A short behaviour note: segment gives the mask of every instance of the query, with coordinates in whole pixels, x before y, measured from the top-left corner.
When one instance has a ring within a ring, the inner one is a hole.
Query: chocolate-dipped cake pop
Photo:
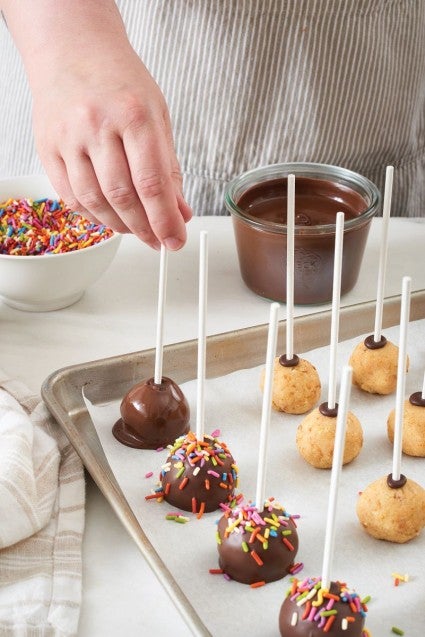
[[[338,406],[336,402],[336,358],[338,341],[341,275],[344,220],[344,213],[338,213],[336,224],[332,307],[328,393],[328,400],[305,417],[298,427],[296,437],[297,447],[302,457],[310,464],[318,468],[331,468],[333,454],[338,411]],[[344,465],[353,460],[361,450],[363,442],[363,433],[360,423],[354,414],[348,413],[343,460]]]
[[[286,275],[286,354],[276,358],[274,364],[272,399],[272,406],[275,410],[292,414],[303,414],[313,408],[320,398],[321,386],[320,379],[316,369],[310,362],[297,356],[293,350],[293,342],[294,274],[294,240],[295,218],[295,176],[291,174],[288,178],[287,213],[287,252]],[[260,383],[262,389],[264,384],[264,371]]]
[[[403,543],[412,539],[420,533],[425,523],[425,490],[415,482],[406,478],[401,472],[402,441],[403,431],[403,408],[405,385],[405,372],[407,331],[409,320],[411,277],[403,277],[401,307],[400,335],[394,431],[393,462],[392,473],[373,482],[360,494],[356,508],[359,521],[368,534],[376,538],[398,543]]]
[[[321,579],[312,577],[299,581],[294,578],[285,600],[281,607],[279,617],[279,628],[281,637],[323,637],[328,634],[337,637],[362,637],[367,608],[356,592],[348,589],[344,583],[332,581],[328,590],[323,590]]]
[[[120,408],[121,417],[113,427],[113,434],[118,441],[128,446],[143,449],[155,449],[170,444],[178,437],[188,432],[189,428],[190,411],[187,401],[178,385],[171,379],[162,375],[163,355],[163,321],[165,301],[167,266],[168,252],[162,244],[160,255],[160,266],[157,323],[157,333],[154,377],[142,381],[129,390],[122,400]]]
[[[225,443],[210,435],[205,435],[201,441],[190,431],[186,436],[179,437],[170,448],[170,453],[161,471],[160,477],[164,499],[170,504],[186,511],[190,511],[199,515],[216,510],[223,504],[229,505],[233,503],[235,490],[238,479],[238,471],[234,460]]]
[[[402,446],[402,451],[407,455],[419,457],[425,457],[425,375],[422,392],[419,391],[412,394],[404,403]],[[395,412],[394,408],[389,415],[387,422],[387,431],[390,442],[394,442]]]
[[[241,583],[257,586],[280,579],[288,573],[298,550],[298,537],[295,524],[291,516],[272,498],[265,500],[265,486],[267,447],[271,406],[271,400],[273,380],[273,362],[276,349],[278,304],[274,302],[270,308],[270,317],[268,335],[264,390],[261,421],[257,473],[256,506],[250,503],[233,509],[227,508],[218,523],[217,534],[217,544],[220,567],[227,576]]]
[[[294,578],[281,607],[279,617],[279,628],[281,637],[321,637],[327,634],[344,637],[348,635],[355,637],[361,637],[363,633],[366,609],[355,592],[348,589],[345,583],[338,581],[332,581],[331,572],[336,534],[336,517],[338,488],[342,464],[349,398],[352,379],[352,369],[347,366],[343,368],[340,396],[340,406],[337,422],[332,467],[323,556],[322,574],[320,578],[308,577],[300,581]]]
[[[263,510],[259,511],[256,507],[250,504],[229,509],[219,520],[217,530],[217,545],[219,557],[219,567],[231,578],[242,583],[252,585],[271,582],[282,578],[287,575],[294,561],[298,548],[298,536],[295,523],[291,517],[280,504],[271,499],[265,502]]]
[[[216,510],[223,504],[232,503],[237,482],[237,468],[227,445],[213,436],[204,434],[204,425],[205,403],[204,398],[206,355],[206,317],[207,295],[207,272],[208,250],[207,234],[204,230],[200,235],[199,301],[198,346],[197,392],[196,433],[189,432],[186,436],[179,437],[170,448],[170,454],[161,472],[161,481],[164,499],[172,505],[187,511],[191,511],[201,517],[203,513]]]
[[[379,262],[374,334],[370,335],[357,345],[351,355],[349,362],[353,370],[353,383],[362,390],[374,394],[387,395],[395,391],[397,382],[398,347],[386,339],[381,333],[387,254],[388,236],[391,202],[393,175],[393,166],[388,166],[386,172],[385,188],[383,208],[382,227],[382,233],[380,245],[380,258]],[[406,364],[408,370],[408,358]]]
[[[123,399],[120,407],[121,417],[115,424],[113,428],[113,434],[119,441],[128,446],[143,449],[155,449],[172,443],[176,438],[189,431],[190,408],[183,393],[177,384],[169,378],[163,376],[160,384],[156,384],[154,378],[151,378],[139,383],[130,389]]]

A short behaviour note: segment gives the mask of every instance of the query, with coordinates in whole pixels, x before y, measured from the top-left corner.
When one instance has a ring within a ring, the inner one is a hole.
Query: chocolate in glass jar
[[[286,238],[287,174],[295,173],[295,243],[294,266],[294,303],[299,304],[313,304],[329,302],[332,297],[332,290],[336,213],[342,211],[345,215],[341,295],[352,289],[357,280],[372,217],[376,214],[380,198],[379,191],[369,180],[346,169],[318,164],[278,164],[251,171],[237,178],[230,184],[226,193],[226,205],[232,216],[241,273],[243,280],[250,289],[261,296],[278,301],[286,301]]]

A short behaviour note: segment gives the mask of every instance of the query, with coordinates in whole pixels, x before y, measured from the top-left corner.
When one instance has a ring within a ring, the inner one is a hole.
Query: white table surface
[[[143,245],[132,236],[124,236],[116,258],[106,273],[90,288],[79,302],[67,309],[46,313],[27,313],[12,309],[0,301],[1,367],[11,375],[25,382],[32,390],[39,391],[43,380],[56,369],[83,362],[153,347],[155,343],[156,310],[159,255]],[[189,632],[142,556],[93,482],[88,478],[87,487],[86,526],[83,548],[83,598],[79,637],[103,637],[152,635],[163,636],[173,633],[173,637],[187,636]],[[206,229],[209,233],[209,279],[207,333],[213,334],[268,322],[269,302],[248,291],[240,277],[230,218],[201,217],[193,219],[188,226],[188,243],[181,252],[170,254],[165,325],[165,344],[196,338],[197,331],[198,257],[199,230]],[[412,276],[412,290],[425,289],[425,219],[394,219],[390,222],[386,287],[385,296],[400,294],[402,275]],[[381,219],[374,219],[358,283],[353,291],[342,297],[341,304],[346,305],[375,299],[379,254]],[[295,307],[295,315],[320,311],[330,306],[323,305],[312,307]]]

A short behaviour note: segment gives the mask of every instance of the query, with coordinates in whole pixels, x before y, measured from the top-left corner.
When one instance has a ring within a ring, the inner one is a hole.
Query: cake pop
[[[162,375],[163,350],[163,322],[166,286],[168,252],[162,244],[161,248],[157,324],[157,335],[155,365],[155,374],[153,378],[145,379],[131,388],[123,398],[120,408],[121,417],[113,427],[113,435],[121,443],[134,448],[154,449],[170,444],[178,437],[189,431],[190,410],[186,399],[178,385],[171,379]]]
[[[170,448],[170,453],[161,472],[161,481],[164,499],[172,505],[187,511],[191,511],[201,517],[203,513],[218,509],[220,505],[232,503],[237,482],[237,468],[234,460],[226,445],[215,437],[204,434],[205,408],[206,332],[208,253],[207,234],[204,230],[200,235],[199,294],[197,388],[196,433],[190,432],[185,436],[178,438]]]
[[[332,309],[331,326],[328,401],[323,403],[304,418],[298,427],[296,435],[296,443],[301,456],[311,465],[318,468],[326,469],[332,467],[332,460],[337,419],[338,407],[336,400],[336,357],[338,340],[341,274],[344,221],[344,214],[340,211],[337,215],[336,228]],[[363,432],[359,421],[354,414],[348,413],[347,428],[343,458],[343,464],[351,462],[359,453],[363,444]]]
[[[400,331],[394,434],[393,461],[392,473],[373,482],[360,494],[356,508],[359,521],[368,534],[376,538],[398,543],[407,542],[419,534],[425,524],[425,490],[418,484],[412,480],[407,479],[401,472],[401,453],[403,421],[403,408],[405,385],[405,369],[407,330],[409,319],[410,287],[411,283],[410,277],[403,277]]]
[[[338,582],[331,582],[329,590],[324,590],[321,579],[312,577],[300,581],[294,579],[280,610],[279,619],[279,629],[282,637],[323,637],[327,634],[337,637],[362,637],[367,608],[356,592],[348,589],[344,583]]]
[[[251,503],[231,509],[227,507],[224,514],[218,522],[217,533],[217,545],[220,567],[227,576],[239,582],[256,586],[280,579],[288,573],[298,550],[298,537],[296,527],[292,517],[272,497],[265,501],[265,485],[267,446],[271,406],[271,398],[273,382],[273,361],[276,349],[278,304],[273,302],[270,309],[270,315],[261,424],[260,433],[259,455],[257,473],[257,485],[255,505]]]
[[[297,356],[293,350],[293,330],[294,284],[294,236],[295,214],[295,176],[290,174],[287,181],[288,185],[287,206],[287,252],[286,275],[286,354],[274,359],[274,377],[272,397],[272,406],[275,410],[293,414],[303,414],[313,408],[320,398],[321,386],[319,375],[315,367],[308,361]],[[264,371],[260,383],[262,389],[264,384]]]
[[[234,501],[234,492],[238,482],[238,471],[234,460],[226,445],[213,436],[205,435],[201,438],[190,432],[185,436],[178,438],[170,448],[170,453],[162,468],[160,477],[164,498],[168,503],[181,509],[201,515],[205,512],[210,512],[220,508],[221,503],[229,505]]]
[[[403,413],[403,424],[402,451],[407,455],[419,457],[425,457],[425,374],[424,377],[422,392],[418,391],[410,395],[409,399],[404,402]],[[393,409],[389,415],[387,422],[387,430],[389,439],[392,444],[394,437],[395,409]]]
[[[271,582],[280,579],[289,573],[298,549],[298,535],[294,520],[279,503],[270,499],[265,502],[262,510],[251,504],[237,506],[233,509],[229,508],[219,520],[217,530],[217,545],[219,556],[219,566],[227,576],[241,583],[252,585]]]
[[[388,240],[388,231],[390,215],[393,177],[393,167],[388,165],[386,172],[381,241],[376,304],[374,334],[367,337],[357,345],[351,355],[349,362],[353,369],[353,383],[361,389],[369,393],[374,393],[384,395],[390,394],[396,389],[397,375],[398,348],[381,334],[382,322]],[[408,370],[408,358],[406,364]]]
[[[340,581],[331,581],[330,575],[335,543],[335,521],[339,479],[341,471],[352,372],[350,367],[345,367],[343,371],[333,456],[331,480],[326,527],[322,572],[322,577],[307,577],[300,581],[294,578],[280,609],[279,618],[279,628],[281,637],[321,637],[327,634],[341,636],[362,637],[365,622],[366,608],[357,594]]]
[[[365,531],[374,538],[396,543],[405,543],[419,535],[425,523],[425,491],[418,483],[401,475],[398,480],[393,480],[390,473],[389,476],[384,476],[373,482],[360,494],[356,509],[359,520]]]

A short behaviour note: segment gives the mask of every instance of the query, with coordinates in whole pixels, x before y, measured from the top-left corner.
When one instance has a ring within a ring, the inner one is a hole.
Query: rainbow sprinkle
[[[225,512],[224,517],[227,521],[226,528],[221,527],[219,519],[216,535],[216,540],[219,545],[232,534],[237,534],[241,536],[240,548],[245,553],[261,568],[264,564],[270,542],[280,542],[286,547],[287,551],[296,554],[297,542],[296,530],[292,515],[286,512],[283,506],[276,502],[272,497],[265,502],[263,511],[259,512],[256,506],[251,503],[230,508],[222,507]],[[297,572],[303,568],[302,563],[291,565],[290,571]],[[265,584],[262,579],[250,586],[256,588]]]
[[[337,582],[331,586],[330,591],[322,587],[321,578],[307,578],[300,580],[294,577],[286,596],[297,608],[292,615],[292,625],[296,625],[300,621],[315,622],[324,634],[330,631],[332,624],[340,627],[342,631],[347,630],[349,623],[359,622],[363,624],[367,611],[365,600],[361,600],[356,592],[348,589],[344,583]],[[338,616],[338,610],[334,605],[339,602],[346,604],[347,613]],[[368,633],[365,628],[362,633],[365,637]]]
[[[15,256],[35,256],[71,252],[95,245],[109,238],[114,234],[112,230],[103,225],[97,225],[87,220],[78,213],[72,211],[60,200],[54,200],[46,198],[36,200],[28,199],[10,199],[0,204],[0,253]]]
[[[188,523],[189,519],[187,516],[185,516],[178,512],[174,513],[170,513],[165,516],[166,521],[167,520],[172,521],[182,524]]]
[[[193,432],[189,433],[176,439],[173,445],[168,445],[169,455],[161,470],[160,479],[164,485],[164,494],[167,496],[172,484],[165,479],[169,471],[174,471],[179,490],[185,489],[194,479],[202,481],[203,489],[197,489],[205,500],[198,500],[193,496],[191,500],[191,512],[197,514],[198,519],[205,513],[207,493],[211,490],[212,482],[218,483],[218,486],[227,492],[222,499],[227,501],[223,506],[228,508],[236,505],[238,497],[233,494],[238,482],[238,467],[232,462],[230,469],[224,470],[224,466],[232,457],[229,450],[224,442],[220,441],[213,435],[204,434],[204,440],[198,440]]]
[[[249,533],[249,538],[248,543],[252,544],[256,541],[260,543],[265,550],[268,538],[277,537],[281,537],[282,541],[290,551],[295,550],[288,538],[293,532],[294,525],[293,520],[293,516],[286,512],[282,505],[271,498],[265,502],[263,513],[259,513],[258,509],[250,501],[248,504],[239,506],[232,509],[226,509],[224,514],[228,521],[225,531],[225,537],[227,537],[232,533]],[[245,543],[243,541],[241,546],[243,551]]]

